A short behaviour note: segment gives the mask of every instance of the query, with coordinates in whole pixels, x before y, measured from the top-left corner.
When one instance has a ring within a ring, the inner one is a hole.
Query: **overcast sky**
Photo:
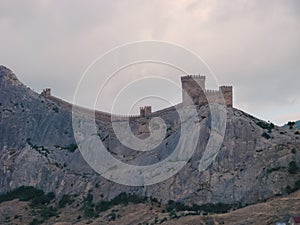
[[[45,87],[51,87],[54,95],[72,102],[76,86],[83,73],[93,60],[113,48],[126,43],[145,40],[160,40],[177,44],[192,50],[204,60],[214,72],[220,84],[230,84],[234,86],[234,103],[235,107],[266,120],[281,124],[291,120],[300,120],[300,0],[247,0],[159,1],[152,0],[146,1],[133,0],[107,1],[56,1],[44,0],[36,1],[0,0],[0,63],[12,69],[23,83],[37,91],[41,91]],[[179,82],[180,72],[173,69],[147,65],[151,75],[168,76],[173,72],[175,81]],[[180,101],[181,93],[166,84],[164,92],[155,93],[175,102]],[[109,84],[109,90],[104,98],[111,102],[110,93],[118,91],[127,83],[121,78]],[[143,67],[138,65],[133,71],[127,70],[137,79]],[[142,98],[144,88],[137,86],[133,94]],[[156,104],[153,99],[154,109],[165,106],[161,102]],[[105,102],[97,106],[101,109],[106,110]],[[150,88],[154,91],[162,91],[162,86],[157,89]],[[123,101],[117,104],[129,105]]]

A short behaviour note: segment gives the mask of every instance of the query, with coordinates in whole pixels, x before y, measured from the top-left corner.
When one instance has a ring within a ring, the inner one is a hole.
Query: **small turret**
[[[50,97],[51,95],[51,89],[49,88],[45,88],[47,89],[43,89],[43,91],[41,93],[42,96],[46,97]]]
[[[151,106],[143,106],[145,107],[140,107],[140,116],[143,117],[151,115],[152,111]]]

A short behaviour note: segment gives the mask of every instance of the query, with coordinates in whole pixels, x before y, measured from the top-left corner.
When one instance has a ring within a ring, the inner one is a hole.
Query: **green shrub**
[[[97,214],[95,212],[95,205],[93,203],[93,196],[91,192],[89,192],[87,196],[84,200],[84,203],[82,208],[84,213],[84,216],[87,218],[92,218],[97,216]]]
[[[53,110],[54,111],[57,113],[59,112],[59,108],[56,106],[55,106],[52,108]]]
[[[162,223],[168,220],[165,216],[160,222],[161,225]]]
[[[299,190],[300,188],[300,180],[298,180],[296,181],[294,186],[295,190]]]
[[[265,131],[262,135],[264,138],[269,139],[272,137],[267,133]]]
[[[112,205],[120,205],[118,204],[127,205],[128,203],[132,203],[136,204],[141,203],[145,203],[147,201],[147,197],[142,197],[132,194],[122,193],[118,195],[118,196],[111,200]]]
[[[289,129],[293,129],[293,128],[295,124],[295,122],[290,121],[286,124],[289,126]]]
[[[69,205],[73,203],[74,201],[70,195],[64,194],[60,200],[58,204],[59,209],[60,208],[63,208],[67,205]]]
[[[298,180],[294,183],[294,187],[293,188],[288,185],[286,188],[287,193],[289,194],[296,191],[300,189],[300,179]]]
[[[43,223],[44,221],[39,220],[35,218],[36,219],[34,219],[28,224],[31,225],[38,225]]]
[[[82,208],[84,212],[84,216],[87,218],[91,218],[96,217],[100,214],[99,213],[107,210],[111,208],[116,205],[127,205],[130,203],[136,204],[140,203],[144,203],[147,202],[148,198],[146,197],[140,197],[136,195],[132,194],[122,193],[120,194],[110,201],[102,201],[94,204],[93,201],[93,195],[89,192],[88,196],[84,199],[84,203]]]
[[[288,166],[288,172],[291,174],[296,174],[299,168],[296,163],[295,161],[291,161]]]
[[[111,212],[111,213],[107,215],[108,220],[110,221],[114,221],[120,216],[115,212]]]
[[[179,212],[180,211],[200,211],[208,213],[225,213],[233,209],[239,208],[241,206],[238,204],[225,204],[221,203],[213,204],[209,204],[197,205],[195,204],[191,206],[184,205],[183,203],[177,202],[170,200],[167,205],[166,207],[166,211],[170,212],[175,211]]]
[[[55,198],[55,194],[52,192],[46,194],[41,190],[28,186],[21,186],[21,187],[2,195],[0,195],[0,203],[2,202],[9,201],[14,199],[18,199],[21,201],[30,201],[29,205],[33,208],[33,212],[37,214],[39,218],[36,218],[31,221],[30,225],[35,225],[43,223],[44,221],[53,216],[57,216],[57,210],[51,206],[51,207],[46,206],[51,202],[51,200]]]
[[[39,213],[42,218],[42,219],[47,220],[51,217],[56,216],[57,214],[57,209],[51,206],[49,207],[43,207],[40,212],[41,213]]]
[[[257,125],[264,129],[268,129],[270,131],[275,127],[273,123],[268,123],[264,121],[260,121],[256,123]]]
[[[69,145],[64,147],[57,145],[54,146],[57,148],[59,148],[63,150],[67,150],[71,152],[73,152],[78,148],[77,144],[72,143],[72,144]]]
[[[30,206],[35,207],[42,205],[49,204],[51,200],[53,200],[55,198],[55,194],[53,192],[49,192],[51,193],[41,195],[36,197],[31,200]]]
[[[286,190],[289,195],[291,193],[295,190],[292,188],[288,185],[287,184]]]
[[[169,214],[169,216],[171,219],[178,218],[180,217],[177,215],[175,211],[171,211]]]
[[[283,169],[287,168],[285,167],[277,166],[279,167],[274,167],[266,170],[268,171],[266,172],[270,173],[276,171],[278,171],[282,169]]]
[[[22,186],[18,188],[5,194],[0,195],[0,202],[10,201],[14,199],[18,199],[21,201],[27,201],[31,200],[35,198],[39,198],[39,197],[44,195],[44,192],[41,190],[37,189],[33,187],[27,186]]]

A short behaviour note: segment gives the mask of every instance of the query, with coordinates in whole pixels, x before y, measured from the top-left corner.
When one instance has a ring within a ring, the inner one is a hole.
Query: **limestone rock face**
[[[134,187],[117,184],[110,181],[97,174],[85,161],[77,147],[73,133],[71,105],[56,98],[52,97],[47,98],[34,92],[21,83],[9,69],[0,66],[0,192],[3,193],[23,185],[30,185],[42,189],[47,192],[54,191],[58,197],[67,194],[77,194],[82,195],[92,191],[96,200],[112,198],[122,192],[135,193],[140,195],[151,196],[166,202],[171,199],[189,204],[218,203],[219,202],[231,204],[238,203],[244,205],[258,202],[280,194],[287,194],[287,186],[293,187],[295,182],[300,178],[300,173],[289,173],[289,163],[294,161],[300,166],[300,146],[299,135],[280,127],[265,127],[266,123],[248,114],[233,108],[228,108],[225,137],[219,152],[212,164],[205,171],[199,172],[198,168],[211,131],[211,116],[208,105],[198,108],[199,121],[200,135],[194,155],[179,173],[163,182],[154,185],[141,187]],[[156,149],[146,152],[138,152],[122,145],[115,135],[111,124],[106,113],[96,112],[98,131],[98,135],[114,157],[127,163],[135,165],[149,165],[164,159],[175,149],[180,137],[180,119],[174,107],[153,113],[150,117],[130,118],[130,126],[136,137],[147,138],[149,129],[147,125],[152,117],[158,116],[164,120],[167,127],[166,135],[162,143]]]

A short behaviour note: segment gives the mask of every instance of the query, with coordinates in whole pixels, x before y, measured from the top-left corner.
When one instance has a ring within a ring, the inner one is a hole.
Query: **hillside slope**
[[[135,204],[131,203],[124,205],[116,205],[111,208],[101,212],[95,217],[85,217],[84,206],[80,205],[81,200],[77,198],[73,199],[71,203],[63,207],[58,207],[58,209],[53,211],[38,208],[27,202],[16,200],[0,203],[0,224],[14,224],[18,225],[29,224],[40,224],[69,225],[74,224],[79,225],[90,224],[94,225],[103,224],[111,225],[128,224],[143,224],[188,225],[218,225],[222,224],[229,225],[252,224],[269,225],[279,222],[287,222],[291,216],[299,215],[300,207],[300,191],[299,191],[284,197],[276,197],[265,202],[249,206],[223,214],[197,215],[191,215],[196,212],[190,211],[182,211],[176,212],[172,211],[168,212],[168,206],[155,202],[137,203]],[[41,220],[39,214],[47,217],[47,219]],[[57,207],[54,201],[51,205]],[[35,223],[31,221],[36,221]]]
[[[54,191],[58,198],[65,194],[76,194],[84,196],[89,192],[93,193],[95,201],[112,198],[123,192],[132,193],[142,196],[149,196],[154,197],[165,203],[170,200],[178,201],[188,204],[220,203],[245,205],[256,203],[274,196],[287,194],[300,177],[299,171],[289,171],[289,164],[293,162],[300,166],[300,145],[299,137],[292,132],[279,127],[273,126],[237,109],[229,108],[226,133],[222,147],[216,159],[208,169],[202,172],[198,172],[198,164],[205,148],[210,131],[210,115],[208,106],[199,107],[201,133],[196,151],[187,165],[176,175],[161,183],[144,187],[131,187],[113,183],[100,176],[92,170],[82,157],[76,145],[72,128],[72,116],[70,108],[57,98],[46,98],[34,92],[21,83],[9,69],[0,66],[0,191],[4,193],[23,185],[36,187],[48,192]],[[97,117],[98,135],[105,138],[105,143],[115,157],[127,162],[138,165],[151,164],[167,157],[173,150],[180,136],[178,113],[173,109],[159,111],[159,116],[165,120],[169,132],[162,144],[152,151],[142,154],[122,146],[114,134],[111,124],[106,118],[106,114],[99,112]],[[132,118],[133,131],[142,136],[148,132],[145,126],[151,118]]]

